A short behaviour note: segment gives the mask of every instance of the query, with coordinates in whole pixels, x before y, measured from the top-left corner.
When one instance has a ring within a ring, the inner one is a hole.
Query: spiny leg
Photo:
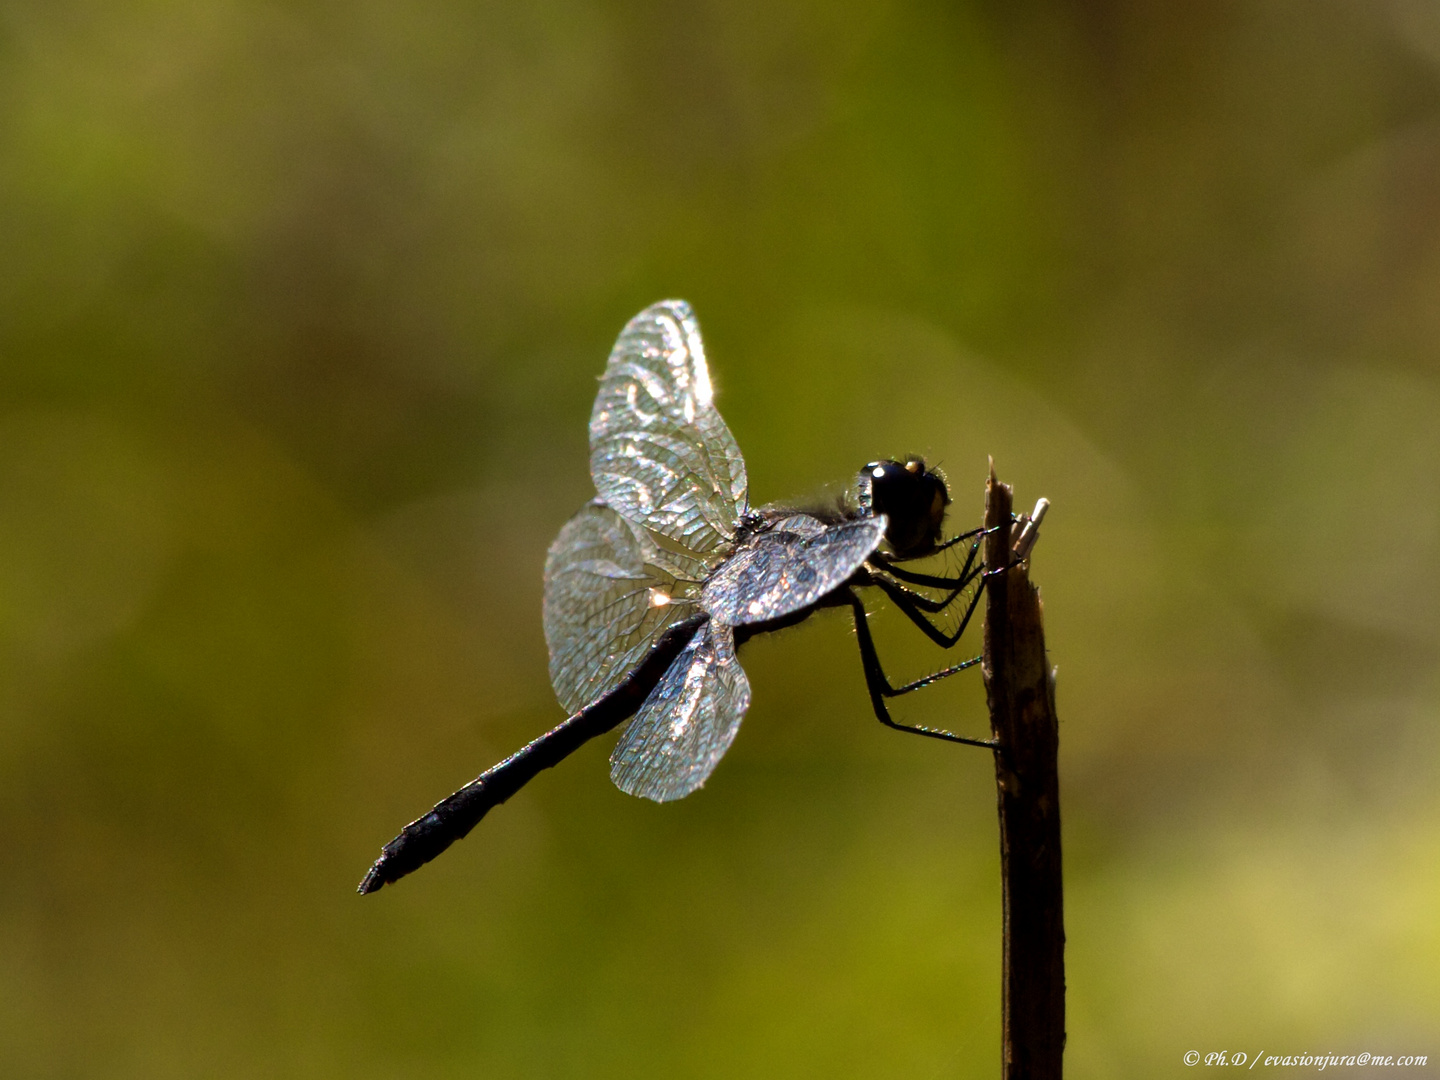
[[[903,587],[896,582],[889,582],[892,586],[909,599],[914,606],[930,614],[936,614],[950,607],[962,591],[983,574],[982,569],[973,565],[978,548],[978,542],[971,550],[969,556],[956,579],[923,575],[897,567],[882,559],[876,559],[867,565],[873,579],[880,574],[908,582],[921,584],[928,587],[949,589],[949,593],[943,600],[937,600]]]
[[[894,556],[891,560],[896,562],[905,561],[912,561],[923,558],[927,558],[944,551],[958,543],[985,534],[990,530],[982,527],[965,532],[942,542],[933,549],[922,554],[907,556]]]
[[[950,538],[940,543],[930,550],[908,555],[900,555],[892,553],[886,556],[886,562],[890,564],[928,559],[945,551],[963,541],[986,536],[1003,526],[992,526],[973,529]],[[966,563],[968,567],[978,549],[979,541],[977,540]],[[1011,528],[1020,519],[1011,514]]]
[[[885,699],[909,693],[980,663],[979,656],[899,687],[891,687],[880,663],[868,625],[868,620],[862,601],[853,591],[846,590],[853,614],[864,674],[876,717],[887,727],[942,740],[994,749],[994,742],[966,737],[941,729],[899,723],[891,717],[885,704]]]
[[[892,554],[877,556],[873,561],[874,566],[883,568],[896,579],[912,584],[935,588],[960,589],[981,572],[974,564],[981,547],[978,538],[971,546],[965,562],[958,575],[954,577],[921,573],[903,568],[896,564],[932,557],[948,549],[961,541],[980,536],[988,536],[1003,526],[994,526],[971,530],[946,540],[930,551],[920,554],[903,556]],[[1020,519],[1012,514],[1010,528]]]
[[[936,599],[907,588],[896,581],[891,580],[888,570],[881,565],[872,565],[868,567],[869,575],[854,583],[861,584],[878,584],[881,580],[908,600],[912,606],[929,614],[938,614],[950,608],[968,585],[973,582],[975,575],[967,582],[953,586],[945,597]]]
[[[986,579],[982,578],[980,585],[969,600],[957,628],[948,634],[934,625],[922,612],[935,613],[945,609],[961,591],[957,588],[946,603],[932,609],[937,602],[921,596],[879,575],[872,575],[872,583],[884,591],[899,610],[936,644],[945,649],[953,648],[964,634],[983,594]]]
[[[875,564],[898,579],[913,584],[936,588],[942,588],[959,590],[965,587],[980,571],[975,565],[980,546],[978,540],[971,548],[964,564],[956,577],[924,574],[895,565],[896,559],[875,560]]]
[[[901,603],[930,615],[940,614],[951,608],[962,593],[964,587],[957,587],[942,599],[934,599],[909,589],[887,577],[872,572],[867,582],[882,587],[897,603]]]

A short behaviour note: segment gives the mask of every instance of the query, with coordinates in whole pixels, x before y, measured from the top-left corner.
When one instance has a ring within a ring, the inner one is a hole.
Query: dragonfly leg
[[[976,657],[917,680],[897,687],[891,685],[883,670],[874,645],[863,603],[853,591],[849,591],[847,599],[852,609],[867,687],[876,717],[887,727],[942,740],[994,749],[994,741],[976,739],[956,734],[943,729],[901,723],[891,718],[885,700],[911,692],[978,664],[981,658]]]
[[[959,624],[953,632],[947,633],[935,626],[923,613],[937,613],[948,607],[960,593],[958,587],[944,604],[930,600],[876,574],[872,580],[913,623],[935,643],[946,650],[955,646],[963,635],[984,591],[985,579],[981,580],[980,586],[969,599]]]
[[[907,583],[935,588],[962,589],[980,572],[975,564],[981,544],[977,541],[971,545],[964,565],[956,577],[938,575],[924,574],[895,565],[898,560],[891,558],[876,561],[873,565],[898,579]]]
[[[979,545],[979,540],[975,538],[988,536],[1002,527],[998,525],[973,529],[943,541],[930,550],[915,554],[907,555],[890,554],[886,557],[888,563],[910,562],[930,558],[943,552],[963,541],[975,539],[970,558],[973,560],[975,552]],[[1011,528],[1020,519],[1012,513],[1011,518]],[[966,560],[968,568],[970,560]]]
[[[953,546],[963,541],[987,534],[991,529],[982,527],[967,531],[940,543],[933,549],[922,554],[906,556],[894,556],[892,561],[911,561],[923,558],[927,558],[944,551]]]

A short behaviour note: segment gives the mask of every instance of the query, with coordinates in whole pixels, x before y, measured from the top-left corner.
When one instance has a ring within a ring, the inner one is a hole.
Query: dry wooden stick
[[[996,479],[992,462],[986,493],[986,527],[996,528],[986,539],[985,562],[987,574],[983,672],[994,740],[1000,828],[1003,893],[1002,1076],[1005,1080],[1060,1080],[1064,1042],[1064,942],[1057,751],[1058,731],[1051,670],[1046,656],[1039,591],[1029,582],[1027,562],[1016,561],[1011,531],[1012,491]]]

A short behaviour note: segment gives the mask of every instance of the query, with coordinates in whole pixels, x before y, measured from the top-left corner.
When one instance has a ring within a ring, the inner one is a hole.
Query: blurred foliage
[[[1035,560],[1059,674],[1069,934],[1069,1072],[1077,1078],[1174,1076],[1186,1050],[1440,1053],[1440,482],[1440,20],[1427,0],[886,4],[459,3],[2,0],[0,24],[0,811],[8,867],[0,894],[0,1074],[18,1077],[986,1077],[998,1072],[999,908],[992,766],[984,754],[896,736],[872,721],[844,620],[831,617],[746,649],[755,701],[737,745],[703,793],[663,808],[615,792],[599,744],[544,776],[422,874],[363,902],[352,889],[383,841],[431,803],[556,721],[538,612],[545,546],[588,493],[584,424],[610,342],[631,313],[665,295],[689,298],[704,324],[722,409],[746,453],[757,502],[818,491],[874,457],[919,450],[949,471],[958,526],[977,522],[987,453],[1024,505],[1043,494],[1055,504]],[[984,727],[978,678],[916,701],[912,715]],[[898,671],[942,662],[893,622],[880,643]]]

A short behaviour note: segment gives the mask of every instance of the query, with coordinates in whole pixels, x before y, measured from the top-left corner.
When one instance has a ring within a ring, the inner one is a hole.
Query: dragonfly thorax
[[[886,539],[897,555],[912,557],[928,553],[939,543],[945,515],[950,499],[945,479],[938,469],[928,469],[923,459],[911,456],[902,462],[892,460],[871,462],[864,467],[859,478],[860,502],[873,513],[888,515]]]

